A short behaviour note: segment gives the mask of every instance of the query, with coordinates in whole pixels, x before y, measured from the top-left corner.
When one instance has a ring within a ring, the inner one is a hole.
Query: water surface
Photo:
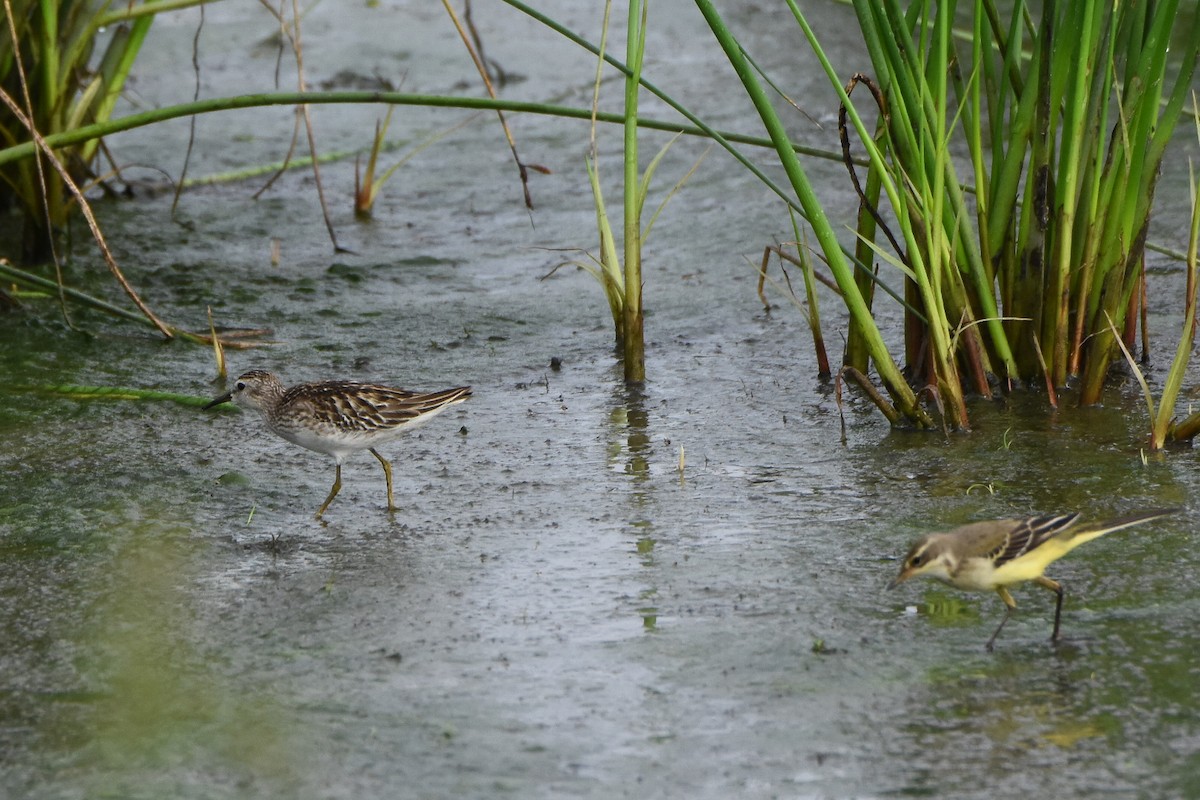
[[[753,266],[765,245],[792,236],[783,205],[718,153],[664,212],[647,245],[647,386],[624,386],[601,293],[585,273],[557,266],[565,248],[594,246],[582,126],[517,117],[522,155],[554,171],[534,178],[535,213],[527,215],[495,119],[482,117],[400,170],[368,224],[351,217],[352,164],[324,168],[340,241],[355,253],[332,253],[306,172],[289,173],[258,202],[244,183],[191,190],[175,223],[161,196],[103,206],[104,225],[134,283],[168,319],[203,329],[208,305],[221,325],[272,328],[270,348],[228,354],[234,371],[267,366],[291,381],[337,376],[430,390],[470,382],[476,396],[385,451],[395,464],[400,512],[389,518],[380,468],[367,454],[351,459],[324,524],[311,519],[334,477],[331,461],[272,437],[252,415],[159,403],[82,401],[44,393],[8,393],[0,414],[0,792],[15,797],[839,797],[1195,796],[1200,790],[1194,525],[1195,457],[1186,449],[1142,460],[1147,422],[1136,385],[1115,381],[1102,409],[1049,411],[1037,394],[973,404],[971,434],[893,432],[863,399],[818,381],[803,318],[781,297],[768,315],[755,296]],[[1052,571],[1067,586],[1063,645],[1048,644],[1053,597],[1034,586],[1015,593],[1021,607],[990,655],[982,647],[1003,609],[997,597],[967,597],[927,583],[884,591],[909,541],[926,530],[983,518],[1078,508],[1096,517],[1167,504],[1186,507],[1179,517],[1090,543]],[[131,386],[213,396],[211,353],[79,313],[80,335],[36,311],[4,315],[0,368],[10,384]],[[413,91],[448,91],[472,75],[440,10],[400,4],[351,10],[320,3],[304,21],[310,81],[379,73]],[[653,11],[649,69],[725,127],[757,130],[750,110],[705,101],[733,83],[694,8],[667,2]],[[478,8],[475,15],[493,57],[524,79],[507,93],[587,103],[592,62],[506,9]],[[215,93],[269,85],[268,22],[254,9],[218,4],[207,11],[204,52]],[[202,119],[193,175],[273,159],[287,146],[290,110]],[[133,87],[140,103],[167,102],[191,90],[185,62],[196,18],[158,21]],[[728,11],[764,65],[798,82],[817,80],[796,31],[747,3]],[[1155,378],[1159,379],[1180,327],[1178,269],[1154,263]],[[316,110],[324,147],[362,146],[378,109]],[[112,140],[123,158],[178,168],[182,145],[152,130]],[[417,141],[463,116],[402,108],[392,130]],[[1165,173],[1160,193],[1177,192],[1157,224],[1166,244],[1181,248],[1183,178]],[[821,8],[823,31],[856,69],[843,8]],[[659,170],[666,187],[704,148],[683,139]],[[833,207],[850,208],[840,167],[815,165]],[[99,266],[80,247],[73,280],[111,292]],[[834,297],[822,295],[826,334],[835,350],[844,321]],[[559,18],[580,30],[597,30],[598,14],[581,2]],[[602,166],[615,181],[620,141],[611,129]],[[834,132],[796,119],[797,134],[832,143]],[[281,263],[271,265],[269,239],[281,240]]]

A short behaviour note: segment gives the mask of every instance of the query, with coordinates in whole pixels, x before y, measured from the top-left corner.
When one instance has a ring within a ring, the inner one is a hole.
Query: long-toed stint
[[[229,401],[239,406],[260,412],[270,430],[287,440],[308,449],[333,456],[336,463],[335,481],[329,494],[314,516],[319,520],[341,489],[341,466],[348,456],[360,450],[369,450],[381,464],[385,473],[389,511],[395,511],[391,464],[374,448],[393,440],[471,395],[471,387],[459,387],[431,393],[419,393],[384,386],[345,381],[306,382],[287,389],[274,374],[254,369],[237,378],[233,389],[208,403],[205,410]]]
[[[1005,615],[985,646],[989,652],[1016,605],[1007,587],[1030,580],[1057,594],[1052,641],[1058,641],[1064,592],[1062,584],[1043,576],[1047,567],[1079,545],[1106,534],[1175,513],[1180,509],[1162,509],[1141,512],[1087,526],[1076,526],[1080,513],[1038,516],[971,523],[946,532],[929,534],[917,540],[910,549],[897,576],[889,585],[889,590],[913,577],[928,576],[936,578],[956,588],[969,591],[996,591],[1006,606]]]

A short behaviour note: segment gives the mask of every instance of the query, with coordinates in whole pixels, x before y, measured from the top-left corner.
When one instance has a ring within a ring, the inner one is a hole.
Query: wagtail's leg
[[[384,469],[387,489],[388,510],[393,511],[397,510],[394,503],[393,494],[393,480],[391,467],[390,463],[377,452],[373,447],[368,450],[378,459]]]
[[[328,496],[316,513],[315,518],[320,519],[325,511],[338,493],[341,487],[340,464],[337,464],[336,468],[335,481]]]
[[[1053,630],[1051,641],[1058,641],[1060,637],[1060,618],[1064,595],[1063,585],[1042,575],[1034,579],[1034,582],[1043,587],[1056,593],[1056,607]]]
[[[994,642],[1010,616],[1012,612],[1016,607],[1015,601],[1005,587],[999,587],[995,590],[1007,607],[1004,617],[985,646],[986,651],[992,652]]]

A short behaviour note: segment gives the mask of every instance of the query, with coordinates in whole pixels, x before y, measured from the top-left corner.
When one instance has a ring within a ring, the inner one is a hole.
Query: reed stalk
[[[616,348],[621,353],[625,382],[638,385],[646,380],[645,365],[642,258],[642,245],[666,204],[698,168],[700,160],[677,182],[660,203],[644,227],[642,222],[652,180],[658,167],[679,134],[660,149],[644,170],[640,169],[638,153],[638,129],[642,122],[638,114],[638,96],[641,89],[641,70],[648,13],[648,0],[630,3],[627,25],[627,58],[631,68],[625,73],[623,127],[623,172],[622,247],[618,249],[612,223],[605,204],[598,171],[598,151],[595,122],[599,119],[598,103],[611,3],[605,5],[602,35],[593,89],[591,147],[585,163],[594,201],[599,242],[599,255],[574,263],[592,274],[603,288],[613,322]]]
[[[645,34],[648,12],[648,0],[629,0],[627,34],[627,62],[630,66],[630,72],[625,79],[624,107],[625,111],[623,164],[624,224],[624,285],[622,339],[624,375],[626,383],[642,383],[645,379],[644,328],[644,314],[642,306],[642,281],[641,216],[650,176],[647,170],[645,183],[639,178],[638,147],[638,100],[645,45]]]
[[[1176,353],[1164,384],[1156,415],[1152,415],[1151,449],[1159,449],[1170,441],[1191,441],[1200,431],[1200,412],[1193,413],[1177,424],[1174,420],[1175,405],[1183,384],[1196,336],[1197,324],[1197,283],[1200,276],[1200,189],[1194,163],[1189,171],[1190,183],[1191,215],[1188,247],[1186,257],[1187,273],[1184,297],[1184,321]],[[1200,109],[1193,94],[1193,107],[1197,139],[1200,140]]]

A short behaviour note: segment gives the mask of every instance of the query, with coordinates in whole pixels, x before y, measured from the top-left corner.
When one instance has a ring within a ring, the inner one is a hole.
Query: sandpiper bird
[[[1049,515],[971,523],[943,533],[929,534],[915,541],[904,560],[900,572],[889,585],[890,589],[911,578],[925,575],[936,578],[956,588],[969,591],[996,591],[1006,606],[1006,614],[985,646],[989,652],[1016,605],[1007,587],[1030,580],[1057,594],[1052,641],[1058,641],[1064,591],[1061,584],[1044,576],[1046,567],[1079,545],[1108,533],[1141,524],[1174,513],[1180,509],[1161,509],[1141,512],[1088,526],[1076,526],[1080,513]]]
[[[395,511],[391,465],[375,448],[396,438],[471,395],[471,387],[459,387],[431,393],[419,393],[384,386],[346,381],[325,381],[304,383],[287,389],[273,373],[254,369],[238,377],[232,390],[207,403],[205,410],[230,401],[239,406],[260,412],[271,430],[286,440],[311,450],[332,455],[336,463],[335,481],[329,494],[315,514],[319,520],[341,488],[341,465],[352,453],[366,449],[379,460],[385,473],[389,511]]]

